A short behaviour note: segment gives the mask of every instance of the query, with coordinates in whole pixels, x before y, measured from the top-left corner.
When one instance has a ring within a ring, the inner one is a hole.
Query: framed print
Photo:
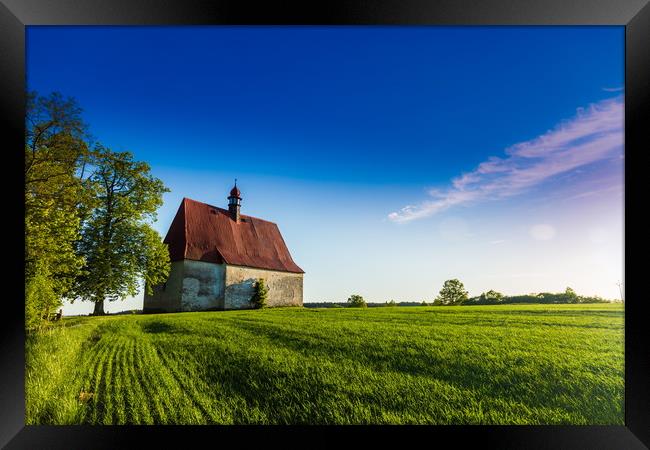
[[[447,441],[498,448],[646,448],[650,443],[647,331],[640,273],[648,242],[643,215],[650,79],[650,8],[647,1],[517,2],[338,2],[306,3],[73,1],[1,0],[0,21],[5,148],[11,156],[6,199],[16,243],[7,263],[8,292],[3,336],[0,441],[8,448],[74,448],[203,445],[198,442],[317,440],[325,445],[348,439]]]

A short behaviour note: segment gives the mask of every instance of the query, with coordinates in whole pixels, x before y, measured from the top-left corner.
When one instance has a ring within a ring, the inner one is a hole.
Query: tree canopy
[[[34,92],[28,92],[27,97],[25,125],[25,285],[26,329],[40,328],[42,318],[47,316],[62,304],[62,298],[68,295],[75,279],[79,275],[84,263],[84,258],[75,252],[75,244],[78,240],[83,206],[88,200],[85,183],[86,173],[84,169],[88,160],[92,158],[92,152],[87,142],[89,138],[87,124],[81,119],[81,109],[74,100],[55,93],[48,96],[40,96]]]
[[[103,314],[103,304],[105,299],[112,301],[136,294],[141,285],[140,281],[144,280],[144,285],[151,294],[151,286],[167,279],[170,267],[168,250],[156,231],[151,228],[148,222],[155,219],[157,209],[162,205],[162,194],[169,191],[160,180],[152,176],[147,163],[134,161],[130,152],[115,152],[100,146],[97,157],[96,169],[90,179],[97,200],[89,210],[81,228],[81,238],[78,243],[77,252],[87,260],[83,273],[75,280],[74,293],[77,298],[96,302],[94,314]]]
[[[60,297],[67,294],[75,277],[83,265],[83,258],[75,253],[74,244],[79,236],[80,217],[78,207],[86,198],[84,191],[84,165],[92,155],[87,142],[87,126],[81,118],[81,110],[73,99],[67,99],[56,93],[44,98],[31,91],[27,96],[25,132],[25,255],[26,284],[40,273],[44,274],[54,294]]]
[[[353,294],[347,299],[347,303],[349,307],[358,307],[363,308],[367,307],[367,304],[362,296],[357,294]]]
[[[441,289],[437,298],[443,305],[458,305],[464,303],[468,298],[468,293],[465,289],[463,283],[456,279],[451,279],[444,282],[442,289]]]
[[[493,290],[489,290],[486,292],[482,293],[479,299],[481,302],[488,303],[498,303],[503,301],[504,297],[505,296],[501,293]]]
[[[38,329],[40,321],[60,306],[65,298],[97,301],[95,313],[103,313],[103,299],[111,300],[135,294],[141,280],[147,287],[165,280],[169,270],[169,255],[158,234],[149,226],[162,202],[162,194],[168,191],[161,181],[151,176],[147,163],[133,161],[131,153],[118,153],[93,142],[77,102],[58,93],[43,96],[31,91],[27,96],[25,127],[25,287],[26,328]]]

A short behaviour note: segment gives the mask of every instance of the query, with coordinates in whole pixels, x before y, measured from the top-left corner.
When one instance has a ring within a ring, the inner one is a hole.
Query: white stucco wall
[[[254,284],[258,278],[263,278],[269,289],[267,307],[284,306],[303,306],[303,274],[285,272],[189,260],[172,262],[170,274],[166,284],[154,286],[154,296],[144,296],[144,311],[156,312],[199,311],[221,309],[246,309],[251,307],[250,300],[254,292]]]
[[[226,265],[225,274],[225,287],[224,303],[225,309],[233,309],[250,308],[250,300],[254,292],[254,284],[258,278],[263,278],[269,288],[267,306],[271,307],[280,306],[303,306],[303,274],[300,274],[230,265]]]
[[[199,261],[185,260],[182,288],[181,311],[195,311],[211,309],[223,309],[224,305],[224,281],[225,265]]]

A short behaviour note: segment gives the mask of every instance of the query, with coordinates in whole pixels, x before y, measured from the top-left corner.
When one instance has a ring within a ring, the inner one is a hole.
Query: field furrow
[[[29,403],[27,423],[152,424],[624,424],[624,311],[621,305],[510,305],[473,307],[405,307],[357,309],[322,309],[292,308],[263,310],[123,316],[74,319],[84,326],[65,329],[66,350],[56,350],[56,335],[30,341],[27,391]],[[52,352],[68,365],[61,370],[72,382],[66,390],[57,390],[37,376],[44,351]],[[80,343],[70,347],[76,336]]]

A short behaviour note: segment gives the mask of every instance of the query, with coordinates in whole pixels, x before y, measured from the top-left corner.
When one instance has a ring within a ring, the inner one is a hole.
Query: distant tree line
[[[358,294],[351,295],[346,302],[312,302],[304,303],[305,307],[315,308],[366,307],[416,306],[459,306],[512,304],[522,303],[533,304],[572,304],[595,303],[609,303],[613,301],[597,296],[579,296],[572,288],[567,287],[565,291],[560,293],[534,293],[522,295],[508,296],[493,290],[483,292],[480,296],[469,297],[462,283],[458,279],[446,280],[439,294],[432,302],[422,301],[408,301],[398,302],[390,300],[383,303],[367,302]]]
[[[568,287],[564,292],[558,293],[550,293],[546,292],[512,296],[505,296],[497,292],[489,291],[478,296],[470,298],[462,304],[469,305],[498,304],[530,303],[545,304],[569,304],[592,303],[609,303],[612,301],[598,296],[582,296],[577,294],[572,288]]]
[[[422,306],[422,302],[406,301],[401,302],[387,301],[382,303],[378,302],[367,302],[364,300],[362,304],[358,299],[354,305],[350,302],[305,302],[302,306],[309,308],[331,308],[354,307],[369,308],[393,306]],[[366,306],[360,306],[364,304]]]

